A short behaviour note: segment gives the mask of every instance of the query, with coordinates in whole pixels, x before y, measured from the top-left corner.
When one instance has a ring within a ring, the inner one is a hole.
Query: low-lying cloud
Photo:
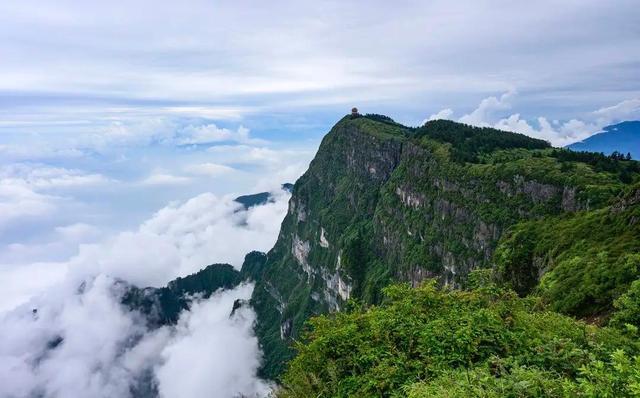
[[[12,310],[0,315],[0,396],[19,397],[117,397],[140,396],[187,397],[211,395],[222,397],[247,396],[266,396],[270,387],[255,376],[261,359],[258,343],[252,331],[255,315],[249,307],[243,307],[230,317],[233,300],[249,298],[253,286],[247,285],[216,294],[206,300],[196,300],[190,311],[184,312],[176,326],[150,330],[140,314],[121,305],[121,299],[129,283],[141,286],[159,286],[176,277],[194,272],[212,262],[228,262],[239,268],[244,255],[251,250],[267,250],[274,244],[286,210],[289,194],[283,191],[273,193],[276,201],[246,210],[229,197],[202,194],[183,203],[172,204],[160,210],[135,231],[123,232],[97,243],[80,245],[80,252],[68,261],[56,264],[64,275],[61,280]],[[60,230],[61,234],[74,235],[91,228],[85,225],[73,225]],[[15,283],[28,283],[16,277]]]
[[[255,377],[260,361],[257,338],[253,334],[252,326],[255,319],[255,313],[245,306],[234,312],[234,317],[229,317],[229,309],[237,298],[249,299],[252,289],[252,285],[244,285],[232,291],[221,293],[208,300],[198,302],[193,305],[190,312],[185,312],[179,320],[175,333],[161,351],[161,364],[155,368],[160,395],[164,397],[195,397],[216,396],[223,397],[242,396],[246,397],[265,396],[269,391],[268,385]]]
[[[17,397],[30,397],[34,396],[67,398],[151,396],[172,397],[190,397],[214,395],[218,397],[262,397],[268,393],[270,386],[256,377],[261,355],[252,329],[255,315],[249,307],[242,307],[230,316],[233,300],[249,298],[253,285],[243,285],[233,290],[220,292],[205,300],[196,301],[190,311],[183,312],[176,326],[150,330],[139,313],[130,311],[119,303],[126,287],[109,276],[102,274],[76,285],[70,281],[29,304],[35,308],[23,307],[0,318],[3,334],[0,344],[0,396]]]

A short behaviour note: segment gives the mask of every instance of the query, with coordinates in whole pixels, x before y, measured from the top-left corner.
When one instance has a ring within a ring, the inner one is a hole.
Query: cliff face
[[[303,323],[312,314],[339,310],[350,297],[369,304],[379,300],[380,289],[391,281],[407,281],[415,285],[427,278],[437,278],[442,285],[458,287],[471,270],[493,266],[496,246],[506,230],[519,222],[602,207],[624,186],[614,173],[601,173],[580,162],[560,162],[546,143],[515,134],[486,129],[477,129],[451,122],[431,122],[419,129],[410,129],[386,119],[363,117],[344,117],[326,136],[308,170],[295,184],[288,211],[275,246],[268,254],[266,264],[253,275],[256,285],[252,302],[258,314],[257,332],[265,353],[264,376],[277,376],[291,353],[288,346],[301,331]]]
[[[143,313],[152,327],[176,323],[181,311],[189,308],[194,294],[208,297],[218,289],[230,289],[247,280],[256,282],[251,302],[259,318],[255,328],[264,352],[262,376],[275,379],[293,354],[291,347],[311,315],[342,310],[350,299],[363,304],[380,303],[382,288],[398,280],[416,286],[429,277],[437,280],[442,287],[455,288],[464,286],[473,270],[488,269],[495,282],[511,287],[522,296],[533,292],[557,311],[604,322],[611,312],[613,301],[628,290],[632,282],[640,277],[640,163],[593,154],[552,149],[546,142],[492,129],[481,129],[446,121],[430,122],[419,128],[407,128],[379,115],[344,118],[328,132],[307,172],[296,182],[276,245],[268,254],[253,252],[247,255],[240,272],[225,264],[215,264],[159,289],[130,287],[122,303]],[[489,279],[484,271],[476,281]]]

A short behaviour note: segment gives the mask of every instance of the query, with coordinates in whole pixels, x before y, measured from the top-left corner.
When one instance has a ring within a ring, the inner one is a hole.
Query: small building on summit
[[[358,109],[355,107],[353,107],[351,111],[351,116],[352,118],[356,118],[356,117],[360,116],[358,112]]]

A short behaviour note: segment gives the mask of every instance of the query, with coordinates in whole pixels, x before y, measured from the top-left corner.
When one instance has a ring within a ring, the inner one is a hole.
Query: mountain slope
[[[138,311],[145,316],[149,326],[156,327],[176,324],[181,312],[189,309],[194,298],[208,298],[218,290],[224,290],[233,289],[243,282],[252,279],[254,274],[263,266],[267,258],[265,254],[254,250],[246,255],[240,272],[229,264],[212,264],[193,274],[170,281],[167,286],[159,288],[128,286],[122,299],[122,304],[133,310]]]
[[[157,327],[164,325],[176,324],[180,315],[181,311],[189,309],[193,296],[207,298],[220,289],[231,289],[240,284],[243,278],[241,273],[228,264],[212,264],[193,274],[173,280],[164,287],[158,288],[140,288],[133,286],[128,287],[122,299],[124,305],[143,314],[150,326]]]
[[[640,186],[635,186],[607,207],[570,215],[553,216],[521,222],[510,229],[501,241],[495,254],[496,273],[499,280],[523,295],[533,292],[547,302],[553,310],[582,317],[606,317],[612,309],[613,300],[626,292],[632,282],[640,277]]]
[[[605,127],[602,132],[596,134],[580,142],[569,145],[567,148],[577,151],[582,151],[601,152],[606,154],[610,154],[615,151],[625,154],[630,153],[633,159],[640,159],[640,121],[627,121],[618,124]]]
[[[342,118],[327,134],[307,172],[296,182],[277,242],[269,253],[250,252],[239,272],[226,265],[214,265],[161,289],[133,289],[124,302],[146,315],[152,325],[174,324],[180,311],[189,307],[192,294],[211,295],[217,288],[230,288],[246,280],[256,282],[251,301],[258,317],[255,329],[264,353],[262,376],[276,380],[293,355],[291,344],[298,340],[307,321],[315,315],[383,302],[383,288],[401,281],[415,287],[432,278],[441,286],[459,289],[475,283],[468,275],[483,275],[484,287],[490,279],[521,294],[539,296],[539,303],[564,313],[588,318],[604,323],[613,310],[613,301],[625,294],[617,306],[626,312],[619,319],[636,319],[636,291],[628,288],[640,275],[640,186],[639,163],[597,154],[554,149],[547,143],[521,135],[445,121],[432,121],[419,128],[408,128],[380,115]]]
[[[607,159],[605,166],[599,166],[588,157],[575,159],[563,151],[554,150],[545,142],[517,134],[472,127],[448,121],[434,121],[416,129],[408,128],[378,115],[371,117],[344,117],[326,136],[308,170],[296,183],[277,243],[267,256],[267,262],[254,277],[256,283],[252,303],[258,315],[257,333],[265,351],[264,376],[276,377],[292,354],[289,345],[299,334],[310,315],[342,309],[349,298],[373,304],[381,300],[381,288],[394,281],[404,281],[417,285],[427,278],[436,278],[442,285],[460,287],[471,270],[495,266],[494,253],[504,232],[519,223],[604,208],[632,182],[638,179],[636,163]]]

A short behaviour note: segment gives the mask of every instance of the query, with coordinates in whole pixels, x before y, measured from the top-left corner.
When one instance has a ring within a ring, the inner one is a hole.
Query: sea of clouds
[[[230,316],[234,300],[249,298],[253,287],[247,283],[232,290],[219,292],[204,300],[196,300],[190,310],[182,313],[177,325],[150,330],[140,314],[123,306],[120,302],[128,283],[140,286],[160,286],[177,276],[190,274],[213,262],[228,262],[239,268],[245,254],[252,250],[268,250],[274,243],[286,211],[289,194],[280,190],[274,192],[274,202],[246,209],[229,197],[204,193],[184,202],[171,204],[158,211],[135,230],[122,232],[93,243],[80,245],[79,251],[63,263],[64,274],[17,307],[0,314],[0,397],[117,397],[140,396],[183,397],[213,396],[218,397],[263,397],[270,391],[269,385],[256,376],[261,356],[257,340],[253,333],[254,314],[251,308],[243,307]]]

